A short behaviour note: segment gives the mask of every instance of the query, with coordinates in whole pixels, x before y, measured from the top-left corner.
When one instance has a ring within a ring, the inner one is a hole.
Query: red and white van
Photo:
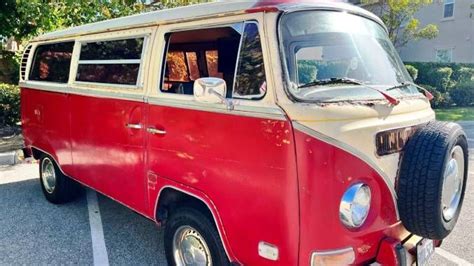
[[[164,240],[168,263],[179,265],[274,265],[387,264],[426,263],[434,250],[453,229],[460,212],[467,175],[468,155],[466,136],[457,124],[436,122],[429,102],[430,94],[414,85],[389,39],[384,25],[379,18],[364,10],[344,3],[315,1],[308,3],[293,1],[231,1],[213,3],[153,12],[96,23],[46,34],[34,39],[26,49],[21,66],[21,110],[26,152],[40,160],[40,178],[45,197],[53,203],[67,202],[79,194],[80,184],[92,188],[165,227]]]

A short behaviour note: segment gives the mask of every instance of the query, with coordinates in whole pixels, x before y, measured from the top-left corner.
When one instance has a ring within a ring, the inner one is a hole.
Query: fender
[[[222,242],[223,242],[224,249],[230,262],[239,262],[233,253],[229,244],[227,238],[223,224],[218,211],[215,205],[212,201],[206,194],[199,190],[193,188],[173,181],[165,178],[159,178],[166,183],[166,184],[161,187],[156,197],[154,209],[154,219],[156,223],[160,223],[157,219],[157,212],[159,201],[161,194],[164,189],[169,188],[173,189],[188,195],[200,201],[205,204],[210,211]]]

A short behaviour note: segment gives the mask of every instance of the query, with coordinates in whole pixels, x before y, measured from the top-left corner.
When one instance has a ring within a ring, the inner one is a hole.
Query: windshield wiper
[[[396,89],[400,89],[404,88],[408,86],[414,86],[422,91],[423,91],[424,94],[426,98],[430,101],[435,97],[426,89],[412,82],[403,82],[399,84],[387,89],[386,91],[388,91]]]
[[[299,88],[303,88],[315,86],[319,86],[335,84],[350,84],[362,86],[371,89],[380,93],[391,105],[395,105],[399,104],[400,101],[394,97],[377,88],[371,86],[366,84],[362,81],[357,80],[351,78],[344,77],[340,78],[333,78],[318,80],[299,86]]]

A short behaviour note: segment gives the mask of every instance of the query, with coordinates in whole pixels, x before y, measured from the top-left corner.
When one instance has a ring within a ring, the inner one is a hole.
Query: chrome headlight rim
[[[359,182],[351,185],[344,193],[341,200],[340,205],[339,212],[340,220],[344,226],[350,229],[356,229],[362,226],[365,222],[367,218],[370,211],[371,203],[371,190],[369,186],[363,182]],[[361,193],[365,193],[365,198],[361,198],[367,202],[364,202],[356,202],[361,199],[356,196],[361,196],[360,192]],[[362,213],[356,213],[358,216],[358,220],[354,220],[354,215],[355,211],[362,211]]]

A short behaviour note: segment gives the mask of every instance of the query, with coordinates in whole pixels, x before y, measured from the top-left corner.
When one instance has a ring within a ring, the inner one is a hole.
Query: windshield
[[[290,93],[298,99],[306,101],[321,101],[325,102],[351,100],[372,100],[381,99],[381,94],[374,90],[362,85],[326,81],[341,79],[351,79],[383,91],[400,84],[412,81],[383,27],[369,19],[344,12],[328,11],[299,11],[283,15],[280,21],[281,44],[285,58],[286,70]],[[396,90],[386,91],[393,97],[411,96],[420,94],[415,86],[405,86]]]

